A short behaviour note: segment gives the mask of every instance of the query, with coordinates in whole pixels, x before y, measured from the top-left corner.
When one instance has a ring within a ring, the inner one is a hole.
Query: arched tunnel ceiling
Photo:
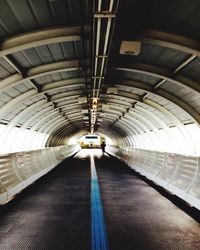
[[[91,93],[92,65],[95,55],[92,49],[96,32],[92,25],[94,18],[93,7],[100,1],[58,0],[39,1],[11,0],[1,0],[0,5],[0,118],[2,124],[50,134],[47,145],[62,144],[63,140],[71,135],[78,133],[87,133],[90,129],[90,116],[89,112]],[[122,1],[115,1],[116,7],[114,33],[109,37],[110,49],[103,81],[101,85],[95,129],[112,137],[125,138],[131,133],[136,134],[163,129],[167,129],[172,126],[179,126],[190,123],[200,124],[200,89],[199,74],[200,36],[199,32],[200,18],[200,2],[195,0],[187,1],[164,1],[130,0]],[[141,49],[138,55],[126,55],[120,54],[120,48],[122,41],[136,41],[141,43]],[[102,11],[107,12],[110,1],[102,0]],[[100,32],[101,36],[100,43],[101,47],[106,35]]]

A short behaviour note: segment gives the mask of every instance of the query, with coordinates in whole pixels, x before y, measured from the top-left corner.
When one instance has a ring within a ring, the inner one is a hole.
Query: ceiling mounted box
[[[121,43],[120,50],[120,54],[129,55],[138,55],[140,53],[141,49],[141,42],[137,41],[122,41]]]
[[[80,104],[85,103],[87,103],[87,98],[85,97],[79,97],[78,100],[79,105]]]
[[[114,87],[108,87],[107,90],[107,94],[118,94],[118,89]]]

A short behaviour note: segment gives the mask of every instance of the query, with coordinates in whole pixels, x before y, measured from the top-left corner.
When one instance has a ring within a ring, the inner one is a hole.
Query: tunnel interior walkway
[[[13,249],[17,249],[21,250],[28,249],[85,249],[91,249],[91,221],[90,180],[91,176],[90,171],[90,154],[93,153],[99,184],[102,204],[109,249],[124,249],[128,250],[151,249],[200,249],[200,234],[199,225],[190,217],[142,180],[136,176],[134,172],[123,163],[106,154],[102,155],[100,150],[81,150],[75,157],[66,160],[50,173],[46,176],[42,178],[22,193],[12,202],[1,209],[0,226],[0,249],[4,250]]]

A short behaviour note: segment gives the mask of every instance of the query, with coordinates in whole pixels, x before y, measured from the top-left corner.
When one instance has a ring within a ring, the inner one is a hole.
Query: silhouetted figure
[[[102,152],[103,154],[105,152],[105,148],[106,146],[105,142],[102,142],[101,146]]]

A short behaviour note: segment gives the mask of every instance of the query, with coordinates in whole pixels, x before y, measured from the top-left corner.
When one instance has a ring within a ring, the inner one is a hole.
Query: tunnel
[[[0,249],[5,250],[52,250],[88,250],[109,250],[200,249],[200,121],[200,32],[200,0],[185,1],[177,0],[162,1],[154,0],[0,0]],[[100,149],[105,142],[105,152]]]

